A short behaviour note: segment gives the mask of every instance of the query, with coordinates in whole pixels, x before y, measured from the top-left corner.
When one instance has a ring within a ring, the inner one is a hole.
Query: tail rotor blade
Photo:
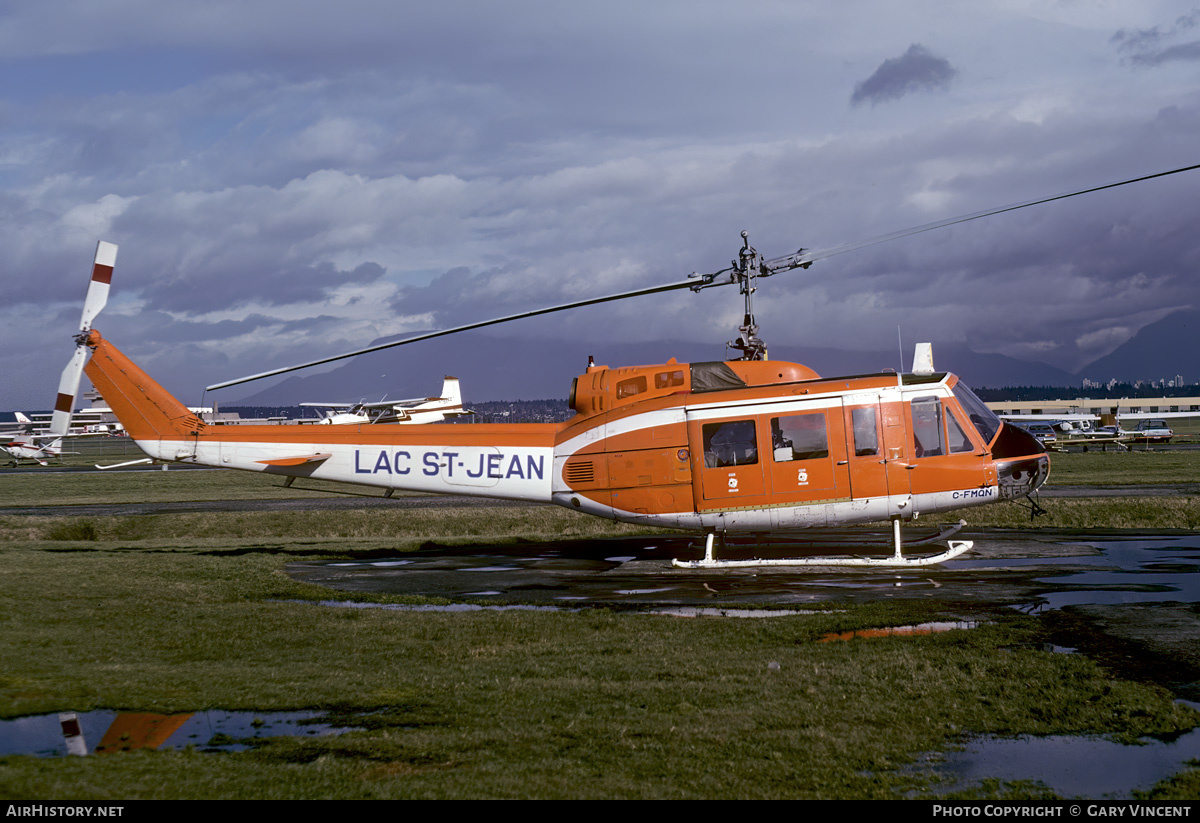
[[[69,431],[72,412],[82,373],[89,353],[86,346],[78,344],[71,359],[62,373],[49,431],[53,435],[65,435]]]
[[[91,328],[91,323],[106,304],[118,247],[113,244],[100,241],[97,246],[91,277],[84,305],[79,332],[76,338],[76,349],[61,376],[49,433],[60,436],[69,433],[71,417],[82,374],[88,357],[88,351],[83,337]]]
[[[118,249],[117,245],[100,241],[97,246],[90,282],[84,305],[81,321],[80,332],[89,330],[94,319],[107,303],[111,280]]]

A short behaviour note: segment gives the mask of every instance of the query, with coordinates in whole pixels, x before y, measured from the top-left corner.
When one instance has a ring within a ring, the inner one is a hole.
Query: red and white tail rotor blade
[[[81,319],[80,333],[90,330],[92,322],[107,302],[113,270],[115,265],[118,246],[100,240],[97,246],[90,282]]]
[[[76,348],[61,376],[49,433],[62,436],[68,433],[72,414],[79,385],[88,354],[84,339],[94,319],[107,303],[118,246],[100,240],[97,246],[90,282],[84,305]]]

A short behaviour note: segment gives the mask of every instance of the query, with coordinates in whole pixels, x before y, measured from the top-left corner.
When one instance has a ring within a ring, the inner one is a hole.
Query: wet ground
[[[1193,532],[1068,531],[1044,529],[964,532],[957,537],[974,541],[972,552],[937,566],[911,569],[772,568],[711,571],[674,569],[669,560],[700,558],[700,542],[684,535],[449,547],[431,544],[415,552],[352,561],[292,563],[287,569],[294,578],[330,588],[329,607],[375,607],[338,598],[338,591],[419,595],[457,600],[456,610],[504,608],[579,609],[598,607],[726,620],[768,614],[768,619],[803,619],[807,603],[915,599],[943,604],[947,613],[970,619],[1000,606],[1040,615],[1054,643],[1047,650],[1089,654],[1121,677],[1166,686],[1182,698],[1200,701],[1200,534]],[[975,739],[958,751],[935,753],[919,767],[940,775],[947,790],[986,778],[1039,781],[1063,796],[1124,797],[1182,769],[1185,762],[1200,755],[1200,730],[1177,739],[1126,746],[1095,738]],[[338,731],[326,718],[223,713],[172,716],[128,715],[100,711],[77,718],[89,751],[185,745],[224,750],[252,745],[255,737],[283,734],[326,734]],[[153,514],[164,512],[498,505],[497,501],[468,498],[409,496],[392,498],[351,496],[283,501],[224,501],[0,509],[2,514],[89,516]],[[888,532],[811,532],[801,541],[764,547],[747,542],[730,545],[720,555],[730,557],[891,553]],[[0,723],[0,754],[20,752],[59,755],[69,751],[61,717],[52,715]],[[1197,494],[1200,484],[1168,487],[1059,488],[1047,496]],[[933,531],[913,528],[910,537]]]
[[[453,547],[430,545],[405,556],[348,562],[290,564],[289,572],[294,578],[344,591],[420,595],[470,602],[475,609],[604,607],[699,618],[731,619],[768,614],[780,619],[803,619],[805,603],[913,598],[936,601],[963,617],[1001,605],[1041,616],[1053,639],[1046,651],[1088,654],[1120,677],[1167,687],[1181,699],[1200,700],[1200,534],[1189,532],[1076,531],[1041,529],[1022,532],[962,533],[956,536],[975,541],[971,553],[934,567],[898,570],[839,568],[772,568],[713,571],[675,569],[670,558],[694,559],[703,553],[695,539],[655,537],[564,541],[552,544]],[[1200,755],[1200,728],[1171,740],[1142,740],[1130,746],[1096,737],[973,738],[950,752],[933,752],[913,769],[933,774],[943,793],[978,784],[983,778],[1039,783],[1062,797],[1127,799],[1183,769]],[[751,544],[729,547],[722,556],[800,555],[805,551],[886,553],[887,534],[873,534],[879,546],[861,548],[872,534],[810,533],[819,546],[790,545],[769,550]],[[973,622],[906,627],[912,634],[971,629]],[[368,604],[330,600],[329,607],[372,607]]]
[[[865,602],[884,598],[934,600],[965,615],[999,606],[1042,615],[1059,646],[1085,651],[1124,676],[1170,686],[1182,697],[1200,698],[1200,534],[1186,532],[1143,533],[1040,529],[1021,532],[960,533],[975,544],[970,553],[937,566],[906,569],[786,568],[691,570],[673,568],[670,558],[697,559],[703,552],[697,541],[684,537],[658,536],[495,546],[430,546],[394,557],[354,561],[292,563],[287,569],[294,578],[340,591],[437,597],[494,607],[521,604],[568,609],[595,607],[655,611],[667,608],[701,610],[698,614],[719,614],[747,608],[795,610],[816,602]],[[886,553],[886,533],[813,533],[814,543],[764,547],[747,544],[731,546],[720,556],[761,557],[810,553]],[[878,545],[863,547],[873,537]]]
[[[310,711],[286,712],[237,712],[214,710],[166,715],[161,714],[97,710],[79,714],[68,712],[0,720],[0,755],[29,754],[46,757],[68,755],[109,754],[143,748],[156,749],[178,749],[193,747],[206,751],[242,751],[267,738],[281,736],[319,736],[346,731],[320,712]]]

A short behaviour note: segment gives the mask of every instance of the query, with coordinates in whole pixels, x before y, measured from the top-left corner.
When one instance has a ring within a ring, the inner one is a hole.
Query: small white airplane
[[[26,439],[12,441],[0,447],[0,451],[6,452],[10,457],[10,465],[16,468],[22,460],[34,461],[43,466],[47,466],[50,459],[57,459],[61,461],[61,456],[65,453],[61,451],[62,437],[31,437]],[[41,443],[42,439],[50,442]]]
[[[381,401],[369,403],[326,403],[308,402],[299,404],[307,408],[318,408],[326,410],[325,416],[315,422],[319,424],[341,425],[346,424],[381,424],[385,423],[418,424],[440,422],[448,418],[469,415],[475,413],[463,408],[460,385],[457,377],[445,376],[441,396],[392,401]]]

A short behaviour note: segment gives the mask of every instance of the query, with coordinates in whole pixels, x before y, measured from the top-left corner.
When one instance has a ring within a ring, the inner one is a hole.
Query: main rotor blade
[[[621,299],[695,287],[704,280],[700,278],[690,278],[681,281],[553,306],[417,335],[400,340],[376,345],[305,363],[273,370],[208,386],[205,391],[211,391],[353,357],[359,355],[416,342],[507,322]]]
[[[770,270],[785,270],[855,250],[916,234],[985,217],[1064,199],[1193,170],[1200,169],[1198,164],[1093,187],[1015,203],[913,227],[867,239],[826,249],[810,251],[802,250],[794,254],[765,261],[765,266]]]

